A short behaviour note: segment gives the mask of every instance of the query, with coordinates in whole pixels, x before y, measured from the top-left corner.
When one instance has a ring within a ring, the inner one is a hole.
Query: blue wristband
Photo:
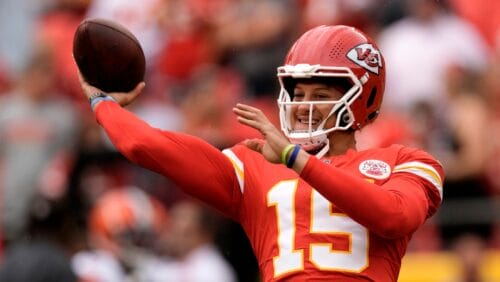
[[[101,101],[111,101],[116,102],[116,100],[110,96],[108,96],[103,93],[94,93],[89,99],[90,105],[92,110],[94,110],[96,104]]]
[[[286,165],[288,168],[292,168],[295,161],[301,148],[300,147],[299,145],[295,145],[295,146],[288,161]]]

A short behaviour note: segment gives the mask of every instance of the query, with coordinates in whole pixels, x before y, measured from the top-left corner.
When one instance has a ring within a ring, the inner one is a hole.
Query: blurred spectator
[[[146,58],[146,66],[152,65],[154,59],[159,49],[164,41],[165,34],[161,30],[158,25],[159,11],[163,0],[145,0],[139,1],[117,0],[92,0],[85,17],[88,18],[103,18],[115,21],[125,26],[137,37],[143,48]]]
[[[470,178],[480,179],[485,168],[484,165],[487,154],[487,146],[483,146],[484,142],[488,137],[489,133],[488,128],[488,123],[490,116],[489,111],[484,97],[480,91],[480,74],[466,70],[457,68],[449,70],[446,77],[447,93],[447,102],[445,107],[446,111],[444,118],[445,123],[441,130],[448,128],[449,138],[448,148],[443,148],[443,151],[435,150],[434,151],[442,162],[447,172],[447,179],[452,182]],[[447,190],[454,190],[452,187]]]
[[[166,83],[173,84],[173,86],[183,86],[199,68],[207,64],[211,64],[217,62],[217,52],[214,40],[215,27],[213,22],[217,16],[223,14],[226,5],[224,0],[204,1],[192,1],[164,0],[159,13],[159,20],[161,25],[167,36],[163,46],[159,52],[158,60],[154,64],[155,69]]]
[[[298,7],[296,1],[284,0],[268,0],[248,1],[231,1],[232,5],[223,11],[224,13],[217,16],[216,27],[216,41],[221,53],[221,60],[233,67],[241,73],[246,81],[247,93],[250,97],[260,96],[275,97],[279,90],[276,79],[276,68],[280,65],[287,51],[287,47],[295,38],[300,21],[297,21],[298,15]]]
[[[28,237],[17,240],[8,246],[3,259],[0,265],[0,281],[25,282],[74,282],[78,281],[76,276],[71,267],[70,261],[72,254],[78,251],[84,245],[84,239],[80,228],[76,224],[74,220],[74,211],[67,200],[65,195],[58,199],[51,199],[42,193],[35,192],[35,196],[32,197],[33,201],[30,204],[27,228]]]
[[[84,17],[88,7],[92,2],[92,0],[53,0],[50,5],[41,14],[37,22],[36,29],[36,34],[39,40],[51,48],[55,62],[55,68],[56,76],[65,79],[58,79],[56,82],[60,94],[65,96],[74,102],[86,107],[87,103],[80,96],[80,91],[77,73],[77,68],[72,56],[74,33]]]
[[[408,12],[408,16],[390,25],[381,32],[379,39],[381,51],[385,53],[386,64],[391,66],[387,71],[386,93],[384,103],[385,108],[392,108],[404,113],[408,112],[417,102],[422,101],[443,110],[439,107],[446,105],[446,87],[444,82],[447,69],[452,65],[456,65],[466,69],[471,69],[479,71],[483,68],[487,60],[488,50],[483,38],[472,25],[451,13],[446,7],[443,1],[427,0],[404,1]]]
[[[456,13],[472,23],[479,31],[485,39],[491,49],[496,50],[500,49],[500,2],[496,0],[483,0],[479,2],[467,0],[448,0],[451,6],[456,12]]]
[[[165,95],[159,96],[154,96],[153,93],[144,93],[144,96],[140,103],[133,105],[133,111],[140,116],[150,124],[155,127],[167,130],[179,131],[183,129],[185,120],[182,110],[172,102]]]
[[[5,260],[0,267],[0,281],[17,281],[22,282],[26,281],[35,282],[68,282],[77,281],[75,274],[73,273],[66,254],[56,245],[52,243],[37,239],[33,239],[29,241],[17,242],[7,249]]]
[[[452,250],[455,243],[465,236],[475,235],[487,244],[491,238],[494,218],[493,205],[488,190],[483,181],[486,161],[488,157],[488,147],[485,143],[490,133],[489,126],[490,112],[482,94],[479,90],[479,78],[476,72],[459,68],[449,70],[445,78],[446,102],[442,107],[441,113],[429,103],[423,101],[415,103],[408,119],[415,145],[428,151],[440,159],[447,174],[444,186],[444,200],[441,209],[436,216],[436,220],[427,225],[429,231],[437,230],[428,234],[441,235],[441,237],[426,237],[446,249]]]
[[[357,146],[358,150],[361,150],[369,148],[381,148],[389,146],[392,144],[416,145],[414,128],[411,128],[410,122],[406,118],[405,116],[393,112],[387,111],[388,112],[381,113],[376,123],[371,124],[367,126],[362,131],[358,132]]]
[[[474,234],[486,242],[491,239],[492,229],[494,217],[490,214],[494,207],[487,187],[483,182],[486,161],[488,157],[485,142],[489,137],[489,123],[491,115],[483,95],[479,90],[479,77],[477,73],[461,69],[457,69],[448,73],[447,80],[447,86],[448,100],[444,119],[439,127],[444,137],[441,148],[434,148],[433,152],[442,162],[447,175],[444,185],[444,201],[441,210],[438,214],[440,220],[443,242],[448,243],[444,247],[449,247],[462,236],[468,234]],[[458,208],[465,213],[458,212]],[[439,143],[434,140],[433,144]]]
[[[234,142],[240,131],[247,131],[243,126],[233,123],[234,119],[231,109],[236,103],[242,99],[245,89],[240,75],[233,70],[213,65],[201,68],[193,75],[185,94],[179,103],[184,117],[184,122],[182,131],[203,138],[218,147],[223,148],[228,144]],[[233,128],[229,132],[227,128]]]
[[[137,187],[130,186],[115,188],[103,193],[97,200],[91,210],[88,219],[90,249],[77,253],[73,259],[73,267],[80,278],[92,281],[113,281],[120,282],[128,280],[133,281],[165,281],[166,278],[159,277],[157,271],[157,265],[160,259],[157,253],[160,248],[159,241],[165,231],[167,220],[167,212],[163,204]]]
[[[500,49],[498,49],[497,53],[492,57],[480,81],[480,87],[484,94],[492,119],[488,121],[488,126],[490,126],[487,139],[489,147],[488,152],[488,158],[486,168],[486,178],[490,193],[496,197],[500,197],[500,179],[497,174],[500,170],[500,78]]]
[[[473,234],[464,234],[454,241],[452,247],[453,252],[456,254],[459,262],[461,271],[451,282],[475,282],[488,281],[483,279],[481,271],[481,266],[484,262],[486,255],[487,244],[481,237]]]
[[[11,91],[1,97],[0,106],[0,156],[2,180],[0,187],[2,191],[2,198],[1,221],[7,240],[13,240],[23,235],[26,226],[29,207],[35,191],[41,190],[55,198],[63,195],[67,179],[71,156],[78,130],[78,124],[73,106],[55,92],[55,77],[53,56],[49,49],[40,44],[30,59],[21,76]]]
[[[168,274],[168,279],[162,281],[211,282],[229,282],[236,281],[236,276],[232,267],[220,253],[215,244],[215,238],[220,222],[219,216],[210,209],[198,203],[189,201],[180,201],[173,206],[170,210],[170,223],[166,238],[166,252],[176,260],[167,264],[162,271]]]
[[[51,0],[2,0],[0,3],[0,55],[5,61],[6,69],[8,72],[9,76],[16,77],[22,71],[24,66],[28,63],[29,57],[36,44],[33,39],[35,34],[35,25],[40,12]]]
[[[8,72],[6,67],[7,67],[4,63],[4,59],[3,61],[0,55],[0,95],[4,94],[4,93],[9,87],[11,82],[10,75]]]
[[[377,6],[379,9],[376,15],[376,20],[380,26],[381,30],[394,22],[399,20],[407,16],[407,9],[405,8],[407,0],[400,0],[396,1],[388,0],[382,1],[375,1]]]
[[[381,16],[379,15],[374,15],[373,11],[376,9],[381,12],[384,10],[384,6],[380,2],[382,1],[366,0],[302,0],[300,5],[303,5],[302,14],[302,25],[301,29],[305,31],[315,26],[322,25],[331,25],[342,24],[356,27],[364,31],[372,37],[378,30],[378,22],[374,16]],[[400,1],[391,1],[395,3]]]
[[[441,209],[437,215],[437,221],[444,250],[452,251],[456,257],[462,271],[451,281],[480,281],[481,264],[491,241],[495,222],[494,204],[490,194],[483,180],[488,152],[488,141],[491,133],[490,128],[491,113],[480,86],[480,73],[460,68],[449,69],[446,75],[446,83],[447,103],[443,106],[444,111],[442,115],[436,114],[436,109],[425,103],[420,103],[415,109],[412,120],[415,124],[414,128],[420,128],[421,144],[441,160],[447,174],[444,185],[444,199]]]

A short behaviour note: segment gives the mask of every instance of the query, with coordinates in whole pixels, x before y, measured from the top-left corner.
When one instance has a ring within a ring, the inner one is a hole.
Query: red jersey
[[[344,155],[319,159],[311,156],[300,175],[280,164],[269,163],[259,154],[240,144],[221,152],[202,140],[185,134],[169,132],[153,128],[112,102],[101,102],[96,109],[97,118],[115,145],[126,157],[142,166],[162,174],[174,181],[186,192],[207,203],[240,223],[245,231],[255,252],[264,281],[397,281],[401,262],[411,235],[429,217],[434,214],[441,202],[443,173],[441,165],[428,154],[420,150],[396,145],[387,148],[362,151],[350,150]]]

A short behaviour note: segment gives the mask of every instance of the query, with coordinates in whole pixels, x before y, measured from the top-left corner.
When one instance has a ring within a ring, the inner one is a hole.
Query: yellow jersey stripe
[[[240,188],[240,190],[243,194],[244,190],[244,166],[240,159],[229,149],[225,149],[221,152],[225,155],[226,155],[233,165],[239,184]]]
[[[409,162],[398,165],[393,169],[393,173],[406,172],[414,174],[427,180],[432,183],[439,193],[441,201],[443,197],[443,190],[442,186],[443,186],[442,180],[439,174],[432,166],[425,164],[421,162],[415,162]]]

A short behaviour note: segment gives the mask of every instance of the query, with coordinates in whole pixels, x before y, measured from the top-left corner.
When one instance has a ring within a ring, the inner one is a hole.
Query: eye
[[[332,99],[332,95],[328,93],[324,93],[320,92],[315,95],[315,98],[318,100],[327,100]]]
[[[295,92],[293,96],[293,99],[291,100],[296,101],[303,101],[304,99],[304,95],[305,97],[304,93],[300,92]]]

